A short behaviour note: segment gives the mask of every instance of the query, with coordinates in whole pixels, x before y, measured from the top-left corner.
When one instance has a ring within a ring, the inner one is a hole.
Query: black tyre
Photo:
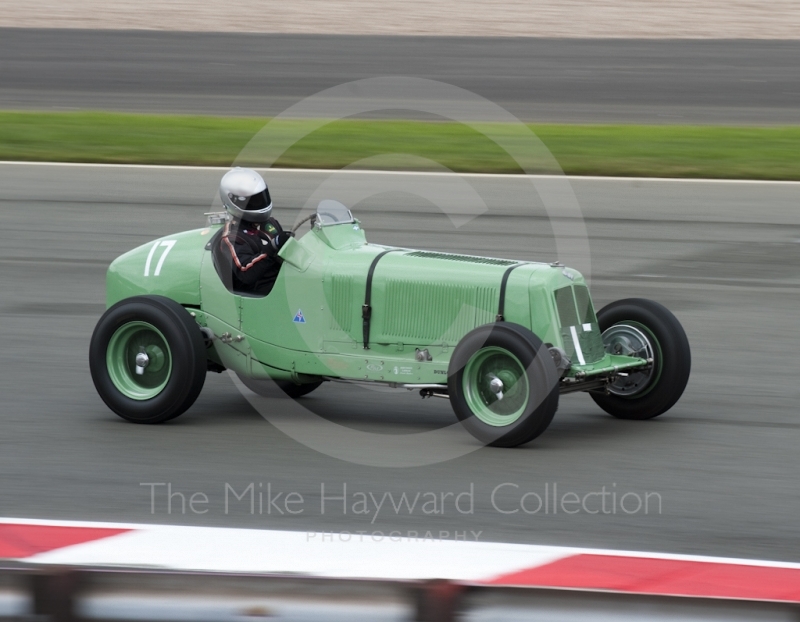
[[[559,378],[552,357],[539,338],[525,327],[511,323],[500,322],[479,327],[467,334],[455,348],[448,370],[448,388],[452,406],[457,417],[471,434],[485,444],[500,447],[513,447],[529,442],[544,432],[557,410],[559,397]]]
[[[630,354],[654,359],[651,368],[642,372],[632,372],[626,377],[622,377],[608,388],[610,393],[590,392],[592,399],[606,412],[620,419],[639,420],[651,419],[669,410],[682,395],[689,379],[691,364],[690,346],[685,332],[676,317],[660,303],[644,299],[625,299],[607,305],[597,315],[606,350],[611,353]]]
[[[187,311],[173,300],[159,296],[138,296],[121,301],[107,310],[100,319],[93,333],[90,348],[90,368],[93,381],[100,396],[109,408],[122,418],[135,423],[151,424],[164,422],[180,415],[192,405],[201,391],[206,377],[207,363],[206,347],[199,327]]]
[[[319,388],[323,383],[323,381],[319,381],[301,384],[295,384],[294,382],[282,380],[266,380],[254,379],[241,375],[237,374],[237,376],[246,387],[257,394],[266,397],[280,397],[281,393],[293,399],[296,399],[304,396]]]

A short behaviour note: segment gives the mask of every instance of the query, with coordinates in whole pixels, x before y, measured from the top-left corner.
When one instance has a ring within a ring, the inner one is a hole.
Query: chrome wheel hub
[[[629,324],[617,324],[604,331],[602,335],[605,351],[609,354],[635,357],[653,361],[655,359],[653,341],[644,331],[637,327]],[[621,396],[630,397],[641,393],[649,387],[655,375],[655,366],[652,364],[643,369],[630,371],[626,376],[619,375],[615,381],[608,386],[609,393]]]
[[[501,400],[503,397],[504,384],[502,380],[494,374],[489,375],[490,380],[489,383],[489,387],[490,391],[496,395],[498,400]]]
[[[135,360],[135,373],[138,375],[143,375],[146,367],[150,364],[150,359],[145,351],[141,351],[136,355]]]

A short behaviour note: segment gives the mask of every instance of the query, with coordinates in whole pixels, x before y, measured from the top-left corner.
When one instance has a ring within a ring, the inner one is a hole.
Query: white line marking
[[[324,548],[329,542],[321,543],[321,532],[261,530],[253,529],[195,527],[155,524],[117,523],[89,521],[73,521],[19,518],[0,518],[0,524],[17,524],[70,527],[128,529],[144,532],[160,532],[162,544],[168,547],[170,553],[191,558],[207,549],[225,549],[220,545],[231,545],[236,538],[240,547],[234,546],[229,549],[229,554],[234,556],[262,544],[272,544],[281,547],[299,539]],[[489,542],[451,541],[438,541],[434,549],[441,543],[447,548],[463,547],[476,553],[483,549],[494,550],[506,556],[508,552],[527,551],[531,558],[538,557],[529,553],[558,557],[581,554],[609,555],[630,557],[748,565],[753,566],[800,569],[800,563],[750,559],[620,550]],[[160,555],[158,551],[129,552],[126,545],[124,552],[116,547],[119,538],[128,538],[125,534],[102,539],[96,543],[108,543],[110,551],[116,554],[118,563],[153,554],[166,559],[165,567],[174,567],[176,561],[180,566],[181,559],[170,560],[168,555]],[[76,552],[75,560],[83,556],[81,552],[91,542],[53,551]],[[220,566],[220,560],[214,558],[214,552],[203,556],[204,561],[210,561],[212,569]],[[52,553],[43,553],[27,560],[44,562]],[[374,544],[380,555],[388,542]],[[146,559],[144,565],[152,565],[152,559]],[[526,566],[533,566],[538,561],[534,559]],[[409,538],[402,538],[401,543],[409,542]],[[188,544],[195,548],[181,549]],[[202,542],[204,546],[196,546],[197,542]],[[438,555],[445,552],[438,548]],[[371,539],[368,534],[363,540]]]
[[[573,339],[573,343],[575,348],[576,354],[581,365],[585,365],[585,360],[580,346],[576,328],[575,326],[571,326],[570,331]]]
[[[592,328],[591,323],[586,323],[582,325],[582,327],[584,332],[591,332]]]
[[[554,562],[570,554],[557,548],[467,541],[398,538],[393,541],[386,535],[373,542],[371,535],[341,538],[338,534],[198,528],[162,528],[130,533],[38,554],[25,559],[26,563],[69,565],[116,565],[160,567],[225,572],[258,572],[287,573],[328,577],[357,577],[393,579],[445,578],[453,580],[483,581],[501,575]]]
[[[260,171],[272,171],[282,173],[309,173],[330,174],[335,172],[342,174],[374,174],[420,176],[449,176],[483,178],[512,179],[564,179],[572,181],[588,180],[595,181],[661,182],[778,185],[800,185],[800,181],[778,180],[687,178],[677,178],[602,176],[561,175],[553,174],[530,175],[516,174],[437,172],[359,170],[284,168],[256,168]],[[204,166],[124,164],[90,163],[49,162],[0,161],[0,165],[43,166],[100,168],[117,168],[179,170],[203,170],[226,171],[232,167]]]

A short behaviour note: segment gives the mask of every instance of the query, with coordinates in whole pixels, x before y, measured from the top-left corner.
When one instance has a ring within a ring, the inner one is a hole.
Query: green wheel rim
[[[525,412],[529,402],[530,388],[525,368],[515,356],[503,348],[495,347],[487,347],[476,352],[468,362],[463,373],[463,390],[469,408],[480,421],[494,427],[504,427],[516,422]],[[497,379],[502,383],[502,389],[500,393],[495,392]],[[495,380],[495,388],[491,386]]]
[[[141,401],[154,398],[164,390],[171,376],[172,364],[170,348],[163,334],[151,324],[143,321],[133,321],[125,324],[116,330],[109,342],[106,355],[107,368],[111,381],[118,390],[128,398]],[[137,372],[136,358],[141,352],[147,355],[148,363],[141,374]]]

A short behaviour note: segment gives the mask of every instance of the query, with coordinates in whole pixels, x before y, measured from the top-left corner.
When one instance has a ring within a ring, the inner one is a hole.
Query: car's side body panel
[[[161,295],[171,298],[185,306],[200,306],[200,268],[204,254],[204,248],[212,231],[207,228],[179,233],[167,236],[133,249],[117,258],[110,266],[107,273],[107,287],[106,294],[108,306],[129,297],[142,294]]]
[[[308,375],[404,383],[446,383],[449,359],[456,345],[471,329],[496,321],[500,306],[501,282],[507,277],[502,319],[531,328],[545,343],[565,349],[574,363],[572,374],[643,364],[640,359],[606,356],[586,286],[580,274],[563,266],[403,249],[368,244],[358,221],[326,226],[315,226],[312,231],[287,243],[280,254],[284,262],[272,292],[266,297],[241,296],[228,292],[217,273],[207,244],[218,228],[190,231],[162,238],[126,253],[110,265],[108,276],[108,305],[138,294],[159,294],[172,298],[192,311],[198,323],[211,329],[216,337],[211,355],[225,367],[249,376],[302,381]],[[368,348],[365,344],[363,310],[370,268],[382,252],[373,270]]]

